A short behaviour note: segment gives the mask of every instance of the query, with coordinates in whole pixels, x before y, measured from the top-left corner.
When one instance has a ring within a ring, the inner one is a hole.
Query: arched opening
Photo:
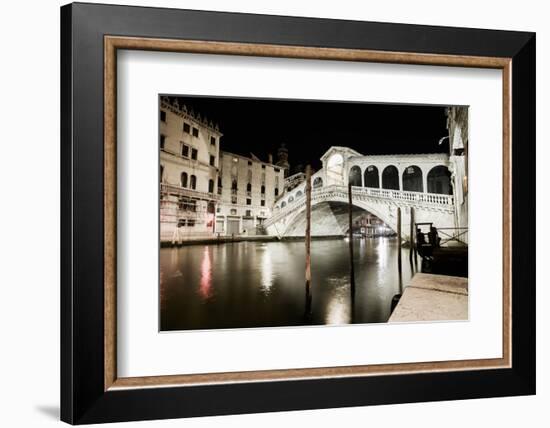
[[[348,177],[349,183],[353,186],[362,186],[362,174],[361,170],[359,166],[354,166],[350,169],[349,174],[349,179]]]
[[[181,175],[181,187],[186,188],[188,185],[188,174],[186,172],[182,172]]]
[[[385,168],[382,173],[382,188],[386,189],[399,190],[399,175],[398,170],[395,166],[391,165]]]
[[[328,160],[327,165],[327,185],[344,185],[344,160],[341,154],[337,154],[332,155]]]
[[[292,196],[290,196],[288,200],[288,203],[292,203],[294,201],[294,197]]]
[[[209,193],[213,193],[214,191],[214,180],[210,179],[209,182],[208,187],[208,191]]]
[[[453,192],[451,182],[451,174],[447,167],[441,165],[433,167],[428,173],[427,178],[427,189],[428,193],[432,193],[452,195]]]
[[[281,208],[284,208],[286,206],[286,202],[284,200],[281,204]]]
[[[190,178],[190,188],[194,190],[196,189],[197,184],[197,180],[195,175],[191,175]]]
[[[313,182],[313,188],[318,188],[323,186],[323,181],[321,177],[316,177]]]
[[[403,190],[406,191],[419,192],[423,192],[422,171],[418,166],[413,165],[407,167],[403,172]]]
[[[296,198],[299,198],[303,196],[303,195],[302,191],[298,191],[296,194]]]
[[[366,168],[364,175],[364,186],[367,187],[374,188],[378,188],[380,187],[379,178],[379,172],[377,167],[373,165],[371,165]]]

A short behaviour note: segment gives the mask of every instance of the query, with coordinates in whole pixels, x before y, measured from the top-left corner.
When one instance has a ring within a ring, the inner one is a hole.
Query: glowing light
[[[204,248],[203,257],[201,265],[201,272],[200,287],[199,291],[202,297],[206,299],[212,296],[212,278],[211,265],[210,254],[206,245]]]
[[[262,290],[265,294],[269,294],[269,292],[273,284],[273,269],[270,251],[268,247],[266,246],[263,253],[262,257],[261,268],[261,278]]]

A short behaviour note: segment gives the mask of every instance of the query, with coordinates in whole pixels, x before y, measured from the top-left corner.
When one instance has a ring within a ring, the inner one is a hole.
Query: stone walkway
[[[400,300],[387,322],[447,321],[452,320],[468,320],[468,279],[462,277],[417,273],[406,287]]]

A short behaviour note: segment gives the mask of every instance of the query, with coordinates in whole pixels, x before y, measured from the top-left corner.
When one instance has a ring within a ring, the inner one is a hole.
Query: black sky
[[[316,101],[226,98],[186,96],[178,97],[180,103],[218,124],[223,135],[220,147],[224,150],[248,156],[251,152],[266,162],[271,152],[276,160],[277,148],[284,142],[288,149],[291,168],[309,163],[317,170],[320,166],[320,157],[332,146],[347,146],[365,155],[372,154],[435,153],[448,151],[448,142],[438,146],[439,139],[448,135],[444,106],[403,105]]]

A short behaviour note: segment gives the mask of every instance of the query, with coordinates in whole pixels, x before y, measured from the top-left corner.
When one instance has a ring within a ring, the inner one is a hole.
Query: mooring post
[[[310,252],[311,246],[311,180],[311,165],[306,165],[306,185],[305,189],[306,193],[306,218],[305,241],[305,270],[306,292],[306,311],[310,307],[311,301],[311,294],[310,290],[311,286],[311,256]]]
[[[352,202],[352,187],[351,182],[348,182],[348,202],[349,206],[348,210],[349,220],[349,242],[350,264],[350,281],[352,298],[354,297],[355,291],[354,268],[353,242],[353,235],[352,212],[353,207]]]
[[[398,249],[398,268],[399,272],[401,272],[402,266],[402,253],[401,255],[402,247],[402,222],[401,209],[399,206],[397,209],[397,227]]]
[[[414,209],[412,206],[410,209],[410,237],[409,242],[410,246],[409,257],[411,265],[412,265],[413,261],[413,257],[415,250],[414,248],[415,244],[415,231],[414,222],[415,224],[414,215]]]

